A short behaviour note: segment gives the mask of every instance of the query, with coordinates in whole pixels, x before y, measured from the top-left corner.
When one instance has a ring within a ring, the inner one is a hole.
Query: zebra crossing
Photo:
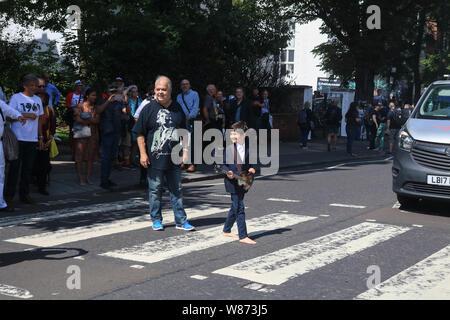
[[[224,277],[228,279],[241,279],[268,286],[280,286],[310,272],[321,272],[320,268],[356,255],[370,248],[380,245],[416,229],[414,226],[403,226],[367,221],[303,242],[278,248],[274,251],[230,265],[223,261],[223,266],[209,270],[210,274],[205,279],[213,277]],[[450,245],[444,248],[370,289],[355,296],[354,299],[450,299]],[[150,264],[176,259],[195,252],[202,253],[220,246],[227,246],[237,240],[221,236],[222,226],[213,226],[178,235],[165,237],[131,246],[119,248],[106,252],[98,252],[94,254],[107,260],[114,259]],[[150,228],[152,224],[147,213],[139,216],[84,226],[34,234],[1,240],[5,242],[36,247],[51,247],[74,242],[92,240],[98,238]],[[250,237],[286,228],[293,228],[326,218],[321,215],[308,216],[297,213],[277,212],[246,220]],[[0,219],[0,225],[25,225],[39,221],[51,221],[88,213],[81,207],[68,209],[62,215],[57,212],[42,213],[28,218]],[[224,216],[229,208],[208,205],[203,205],[186,209],[189,219],[218,215]],[[107,210],[123,210],[144,207],[149,204],[136,198],[134,201],[111,203]],[[166,209],[163,213],[165,223],[173,223],[173,212]],[[95,206],[89,213],[93,214],[107,212]]]

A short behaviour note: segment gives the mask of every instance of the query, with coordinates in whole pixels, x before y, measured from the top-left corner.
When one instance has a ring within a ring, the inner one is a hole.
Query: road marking
[[[262,288],[258,290],[259,292],[270,293],[274,292],[275,291],[274,289]]]
[[[221,236],[222,234],[223,226],[218,226],[195,232],[149,242],[131,247],[117,250],[100,254],[102,256],[147,263],[153,263],[198,251],[237,241],[236,239]],[[260,234],[294,225],[300,223],[316,219],[316,217],[288,214],[274,213],[260,217],[251,219],[247,221],[247,227],[249,231],[249,236]],[[237,229],[235,225],[231,232],[236,233]]]
[[[240,278],[255,282],[271,285],[279,285],[298,276],[347,257],[408,231],[410,228],[384,224],[372,223],[365,222],[355,226],[299,244],[265,255],[252,259],[221,269],[214,271],[213,273]]]
[[[422,226],[424,225],[413,224],[412,226],[420,228],[424,227]]]
[[[139,216],[106,223],[101,223],[80,227],[55,231],[10,239],[4,241],[12,243],[17,243],[31,245],[39,247],[50,247],[72,242],[80,241],[99,237],[114,234],[146,228],[152,227],[153,223],[150,219],[149,214]],[[224,208],[205,206],[197,206],[199,207],[188,208],[185,210],[189,219],[215,214],[229,210],[230,209]],[[167,215],[164,219],[165,224],[174,222],[173,210],[163,210],[163,215]]]
[[[395,275],[387,280],[359,295],[354,299],[359,299],[406,300],[418,299],[421,300],[450,300],[450,245],[435,253],[407,269]]]
[[[366,208],[366,206],[354,205],[342,204],[332,203],[334,204],[330,204],[329,206],[340,207],[353,208],[357,208],[362,209]]]
[[[208,278],[208,277],[200,275],[195,275],[191,276],[191,278],[199,280],[204,280]]]
[[[28,299],[33,298],[33,296],[28,290],[8,285],[2,284],[0,284],[0,294],[7,296],[10,296],[15,298],[24,299]]]
[[[399,209],[401,205],[398,201],[393,205],[393,207],[391,208],[398,209]]]
[[[92,204],[85,206],[40,212],[40,213],[24,215],[12,217],[8,217],[0,219],[0,226],[22,225],[26,223],[30,224],[34,224],[38,222],[48,221],[82,215],[115,211],[120,211],[140,207],[148,206],[148,201],[139,200],[144,198],[134,198],[129,200],[107,203]]]
[[[330,215],[326,215],[323,214],[319,216],[323,217],[330,217]]]
[[[376,222],[376,220],[374,219],[366,219],[367,222]]]
[[[209,196],[217,197],[221,197],[230,198],[230,194],[227,195],[223,194],[209,194]]]
[[[293,200],[287,199],[273,198],[269,198],[265,200],[271,201],[286,202],[293,202],[298,203],[302,201],[298,200]]]
[[[264,287],[265,286],[259,283],[251,283],[243,287],[244,288],[252,290],[258,291]]]
[[[76,257],[72,259],[83,260],[84,262],[85,258],[81,256],[80,256],[78,257]]]
[[[145,266],[139,265],[133,265],[131,266],[130,267],[130,268],[141,269],[145,268]]]

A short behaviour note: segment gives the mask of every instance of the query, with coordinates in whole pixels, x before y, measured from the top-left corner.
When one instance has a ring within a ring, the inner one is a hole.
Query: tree
[[[76,66],[78,74],[86,73],[89,77],[90,82],[103,87],[118,75],[123,76],[128,83],[132,82],[145,87],[159,74],[168,75],[175,83],[184,78],[189,78],[194,87],[203,88],[210,82],[228,90],[238,85],[264,85],[278,82],[278,72],[271,72],[266,65],[269,57],[278,57],[279,50],[285,46],[289,37],[288,21],[283,20],[279,4],[266,0],[248,0],[242,1],[220,0],[136,0],[131,6],[129,1],[121,0],[100,1],[96,0],[63,1],[47,1],[37,0],[33,3],[26,1],[19,1],[0,3],[0,7],[8,16],[16,21],[64,33],[66,41],[63,47],[64,52]],[[66,8],[74,3],[81,8],[82,30],[77,34],[66,30]]]

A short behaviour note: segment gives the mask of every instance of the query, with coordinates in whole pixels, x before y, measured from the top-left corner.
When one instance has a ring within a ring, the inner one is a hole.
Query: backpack
[[[297,124],[300,126],[301,125],[305,125],[307,122],[307,114],[305,109],[302,109],[298,114]]]
[[[9,126],[4,125],[4,130],[2,139],[3,143],[3,148],[5,159],[9,161],[17,160],[19,157],[19,143],[17,139],[17,138],[12,130]],[[0,107],[0,113],[3,121],[4,123],[5,119],[2,111]]]
[[[410,115],[410,110],[408,109],[400,109],[398,108],[394,110],[393,118],[393,122],[398,126],[400,127],[404,125],[408,119]]]

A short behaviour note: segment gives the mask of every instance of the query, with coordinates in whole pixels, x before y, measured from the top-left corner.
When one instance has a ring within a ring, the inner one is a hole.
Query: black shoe
[[[328,149],[327,149],[329,153],[331,150],[331,146],[332,145],[328,144]]]
[[[32,199],[29,195],[25,195],[27,196],[21,196],[20,198],[21,202],[28,204],[36,204],[36,201]]]
[[[108,180],[109,185],[112,187],[116,187],[118,185],[110,180]]]
[[[0,212],[13,212],[16,210],[12,207],[8,206],[4,208],[0,208]]]
[[[100,186],[102,188],[106,190],[107,190],[111,191],[112,189],[111,185],[108,183],[109,184],[101,183]]]

